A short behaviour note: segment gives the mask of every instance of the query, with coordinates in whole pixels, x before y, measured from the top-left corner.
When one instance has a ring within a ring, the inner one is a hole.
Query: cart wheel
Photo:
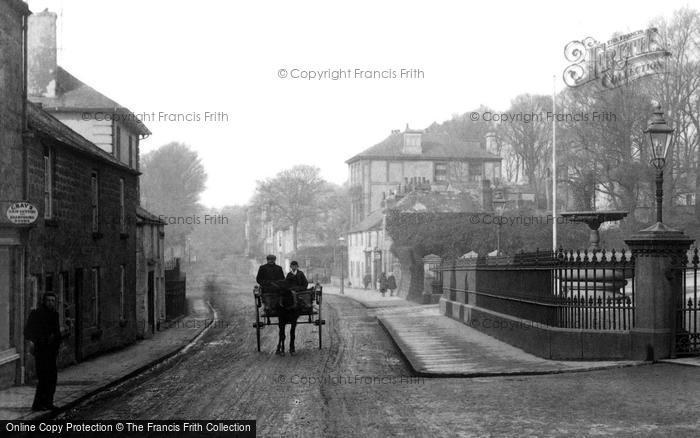
[[[319,302],[318,320],[317,321],[318,325],[319,343],[319,350],[322,349],[322,326],[323,320],[321,319],[322,315],[321,306]]]
[[[257,350],[259,353],[261,349],[260,342],[260,338],[261,324],[259,314],[259,309],[256,305],[256,321],[255,328],[256,326],[257,346]]]

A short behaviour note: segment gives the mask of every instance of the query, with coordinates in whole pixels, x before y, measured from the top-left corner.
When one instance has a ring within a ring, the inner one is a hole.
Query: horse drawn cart
[[[293,304],[286,303],[279,290],[265,290],[259,285],[254,286],[254,293],[256,309],[256,322],[252,324],[256,330],[258,351],[260,351],[261,329],[266,326],[284,324],[291,313],[294,319],[294,324],[312,324],[318,327],[318,337],[319,349],[322,349],[322,326],[326,324],[322,317],[322,286],[318,283],[310,285],[308,290],[290,291],[293,297]]]

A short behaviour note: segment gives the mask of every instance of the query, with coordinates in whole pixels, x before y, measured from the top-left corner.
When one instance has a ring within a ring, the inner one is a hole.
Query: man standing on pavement
[[[266,258],[267,263],[259,267],[258,273],[256,278],[256,282],[264,288],[268,283],[275,281],[285,281],[285,276],[282,267],[275,264],[276,256],[272,255],[268,255]]]
[[[368,288],[368,287],[372,281],[371,278],[371,276],[368,272],[363,278],[364,289],[367,290]]]
[[[390,291],[390,296],[393,296],[394,290],[397,288],[396,279],[392,271],[390,273],[387,279],[387,287]]]
[[[387,279],[385,272],[382,272],[379,279],[379,288],[382,295],[384,298],[387,288],[388,284]]]
[[[61,341],[61,337],[58,314],[56,310],[56,294],[47,291],[42,298],[42,304],[30,313],[25,330],[25,338],[30,341],[29,350],[34,355],[37,379],[38,379],[32,410],[51,410],[56,409],[53,402],[57,379],[57,356]]]

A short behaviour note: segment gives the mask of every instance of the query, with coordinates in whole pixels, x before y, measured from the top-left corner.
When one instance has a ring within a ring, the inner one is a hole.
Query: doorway
[[[83,357],[83,332],[82,334],[83,324],[82,303],[84,287],[84,275],[82,267],[75,270],[75,280],[73,300],[74,308],[74,336],[75,360],[79,363]]]
[[[154,316],[155,310],[155,288],[154,271],[149,271],[148,273],[147,288],[148,286],[147,295],[147,321],[149,329],[152,334],[155,333],[155,320]]]

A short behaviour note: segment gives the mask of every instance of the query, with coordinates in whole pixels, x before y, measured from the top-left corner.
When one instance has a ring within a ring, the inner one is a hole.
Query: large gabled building
[[[501,177],[501,158],[496,154],[490,138],[464,141],[450,137],[447,133],[412,130],[407,127],[404,132],[394,131],[384,140],[347,160],[352,200],[351,213],[351,223],[355,225],[375,211],[381,208],[382,202],[388,193],[399,190],[408,183],[428,182],[437,190],[444,190],[475,193],[481,199],[484,180],[494,182]]]
[[[408,125],[405,131],[394,131],[386,139],[347,160],[349,171],[351,198],[351,224],[348,236],[348,276],[351,284],[362,284],[362,280],[368,273],[374,286],[382,272],[394,274],[399,284],[400,292],[405,293],[407,286],[401,280],[403,268],[391,251],[391,240],[385,231],[385,218],[388,208],[411,211],[453,212],[490,210],[492,184],[497,184],[501,178],[501,157],[496,154],[493,136],[466,141],[453,138],[446,133],[408,129]]]

